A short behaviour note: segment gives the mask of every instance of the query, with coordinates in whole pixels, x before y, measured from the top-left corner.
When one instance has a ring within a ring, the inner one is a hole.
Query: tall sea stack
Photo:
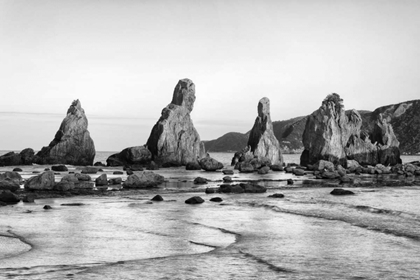
[[[258,115],[251,130],[248,141],[248,146],[250,147],[250,151],[253,153],[254,157],[257,157],[259,161],[263,161],[268,160],[272,164],[283,164],[283,158],[281,152],[279,143],[273,132],[273,127],[270,114],[270,102],[268,98],[264,97],[259,101],[257,109],[258,111]]]
[[[179,81],[174,90],[172,102],[163,109],[160,118],[154,126],[152,130],[146,145],[152,154],[152,159],[162,165],[185,165],[190,162],[194,162],[205,155],[205,151],[204,144],[201,142],[200,137],[194,126],[190,116],[195,100],[195,85],[190,79],[184,79]]]
[[[88,121],[84,111],[79,100],[72,101],[72,103],[67,112],[66,116],[62,122],[54,138],[48,146],[41,149],[36,155],[36,161],[40,164],[54,164],[58,163],[76,165],[93,165],[93,161],[96,153],[93,140],[91,138],[88,129]]]
[[[320,160],[325,160],[345,166],[347,165],[347,160],[355,160],[364,165],[375,165],[379,163],[386,165],[393,165],[401,162],[400,155],[398,147],[399,143],[395,136],[392,127],[379,113],[375,121],[375,125],[370,131],[361,131],[362,119],[359,113],[355,110],[345,111],[342,100],[338,94],[334,93],[325,98],[320,108],[314,112],[308,117],[302,139],[304,150],[301,156],[301,165],[313,164]]]

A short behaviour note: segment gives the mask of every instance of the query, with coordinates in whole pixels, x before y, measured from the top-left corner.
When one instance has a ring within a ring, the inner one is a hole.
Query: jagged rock
[[[193,162],[188,162],[186,165],[186,170],[201,170],[201,167],[198,161],[191,161]]]
[[[194,179],[194,184],[207,184],[207,179],[202,177],[198,177]]]
[[[95,185],[98,186],[104,186],[108,185],[108,181],[107,176],[106,174],[101,174],[100,176],[95,179]]]
[[[190,116],[195,100],[195,85],[190,79],[184,79],[179,81],[174,90],[172,102],[162,110],[162,113],[160,118],[153,128],[146,145],[152,154],[152,159],[162,164],[168,162],[175,162],[181,165],[185,165],[189,162],[195,161],[198,158],[202,158],[205,154],[204,144],[200,140],[200,136],[194,127]]]
[[[23,182],[23,180],[20,174],[16,172],[12,171],[7,171],[5,172],[0,174],[0,180],[11,180],[15,182],[19,185]]]
[[[330,194],[335,195],[353,195],[355,194],[351,191],[342,189],[332,189],[334,190],[330,192]]]
[[[136,165],[140,165],[149,163],[152,159],[152,155],[148,148],[144,146],[135,146],[133,147],[129,147],[123,150],[119,153],[111,155],[106,161],[108,166],[119,166]]]
[[[214,159],[209,156],[202,158],[199,162],[200,165],[202,169],[203,169],[206,171],[215,171],[223,168],[223,164]]]
[[[398,147],[399,143],[396,138],[391,125],[388,122],[380,113],[375,118],[375,126],[368,131],[362,131],[362,116],[355,110],[346,112],[342,104],[342,100],[338,94],[333,93],[325,98],[320,108],[308,117],[302,139],[305,148],[301,156],[301,165],[313,164],[319,160],[324,160],[329,161],[335,164],[340,164],[346,167],[347,159],[355,160],[361,164],[368,164],[375,165],[378,163],[395,165],[401,161]]]
[[[24,188],[28,190],[52,190],[54,187],[55,183],[55,179],[54,172],[52,171],[47,171],[39,175],[35,176],[32,177],[27,180],[24,185]]]
[[[67,111],[67,115],[62,122],[54,138],[48,146],[41,149],[36,155],[36,161],[40,164],[53,164],[58,163],[76,165],[92,165],[96,153],[93,140],[91,139],[88,129],[88,121],[84,111],[79,100],[74,100]]]
[[[51,170],[55,171],[62,172],[68,171],[68,168],[64,165],[58,165],[54,166],[51,166]]]
[[[136,174],[131,175],[127,177],[126,181],[123,183],[123,187],[126,188],[146,188],[155,187],[160,184],[164,182],[164,177],[158,174],[156,174],[150,171],[143,171],[143,172]]]
[[[213,197],[215,198],[211,198],[210,201],[213,202],[221,202],[224,200],[222,198],[218,197]]]
[[[192,197],[186,200],[185,203],[188,204],[200,204],[204,202],[204,201],[201,197],[197,196],[193,196],[195,197]]]
[[[19,197],[15,194],[8,190],[5,190],[0,192],[0,202],[3,202],[7,204],[14,204],[19,202],[20,201]]]
[[[158,195],[156,195],[150,200],[155,201],[163,201],[164,200],[162,196]]]

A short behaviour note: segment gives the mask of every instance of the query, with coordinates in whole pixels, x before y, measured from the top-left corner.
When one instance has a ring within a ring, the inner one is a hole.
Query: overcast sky
[[[192,117],[195,126],[203,140],[215,139],[230,131],[245,132],[251,129],[257,113],[257,102],[263,97],[270,98],[272,120],[283,120],[311,113],[318,108],[326,95],[336,91],[343,98],[346,109],[359,109],[372,110],[381,106],[420,98],[420,1],[388,0],[317,0],[201,1],[79,0],[0,0],[0,150],[31,148],[38,150],[52,140],[72,101],[79,98],[89,120],[89,129],[97,150],[119,151],[126,147],[145,144],[152,128],[160,116],[161,110],[171,101],[173,90],[179,79],[190,78],[196,84],[196,100]]]

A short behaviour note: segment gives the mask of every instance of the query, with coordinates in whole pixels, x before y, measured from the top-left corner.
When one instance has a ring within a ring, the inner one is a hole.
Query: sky
[[[243,0],[237,1],[167,0],[117,0],[0,0],[0,150],[21,150],[28,147],[38,150],[52,140],[73,100],[79,99],[89,121],[89,130],[98,151],[119,151],[127,147],[145,144],[153,126],[159,118],[163,108],[171,102],[174,88],[179,79],[190,78],[196,85],[196,99],[191,117],[202,140],[215,139],[228,132],[246,132],[251,129],[257,114],[258,101],[265,96],[271,100],[271,120],[284,120],[309,114],[319,108],[323,99],[332,92],[339,93],[346,109],[373,110],[378,107],[420,98],[420,1],[416,0]]]

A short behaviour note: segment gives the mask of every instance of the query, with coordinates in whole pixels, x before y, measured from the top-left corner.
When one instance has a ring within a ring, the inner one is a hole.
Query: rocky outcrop
[[[179,81],[175,88],[173,95],[172,102],[162,110],[162,113],[160,118],[153,128],[146,145],[152,154],[152,159],[156,162],[162,165],[169,163],[172,165],[185,165],[189,162],[197,161],[197,158],[202,158],[205,154],[204,144],[200,140],[200,136],[194,127],[190,116],[195,100],[195,85],[190,79],[184,79]]]
[[[151,152],[147,148],[143,146],[136,146],[134,147],[130,147],[123,150],[119,153],[111,155],[106,161],[108,166],[123,166],[140,165],[144,165],[150,163],[152,156]]]
[[[29,165],[33,163],[35,156],[34,150],[29,148],[22,150],[20,153],[10,152],[0,156],[0,166],[6,166],[25,165]]]
[[[48,146],[41,149],[36,155],[37,159],[35,160],[40,164],[54,164],[58,163],[76,165],[93,165],[93,161],[95,156],[95,150],[94,143],[87,128],[88,128],[88,121],[84,111],[79,100],[74,100],[68,110],[67,115],[62,122],[54,138]]]
[[[320,108],[308,117],[302,139],[305,148],[301,156],[301,165],[313,164],[321,160],[329,161],[335,164],[340,164],[347,167],[347,160],[355,160],[361,164],[375,165],[379,163],[387,165],[393,165],[401,162],[398,146],[399,142],[396,138],[391,125],[379,113],[375,125],[371,131],[361,131],[362,123],[362,116],[355,110],[345,112],[342,100],[338,94],[333,93],[324,100]]]
[[[123,184],[124,189],[125,188],[146,188],[155,187],[160,184],[164,182],[164,177],[158,174],[156,174],[150,171],[144,171],[139,173],[128,176],[126,180]]]
[[[202,158],[199,162],[200,167],[204,170],[207,171],[215,171],[223,168],[224,167],[223,164],[207,155],[206,157]]]
[[[54,188],[55,184],[55,179],[54,172],[52,171],[47,171],[39,175],[35,176],[34,176],[30,178],[25,182],[24,187],[27,190],[51,190]]]
[[[232,165],[235,165],[235,168],[243,172],[249,171],[251,164],[255,171],[263,166],[279,165],[283,165],[283,158],[280,150],[280,146],[278,141],[274,134],[270,114],[270,103],[268,98],[264,97],[258,102],[258,114],[253,127],[249,134],[249,137],[247,147],[238,152],[236,152],[232,160]]]

